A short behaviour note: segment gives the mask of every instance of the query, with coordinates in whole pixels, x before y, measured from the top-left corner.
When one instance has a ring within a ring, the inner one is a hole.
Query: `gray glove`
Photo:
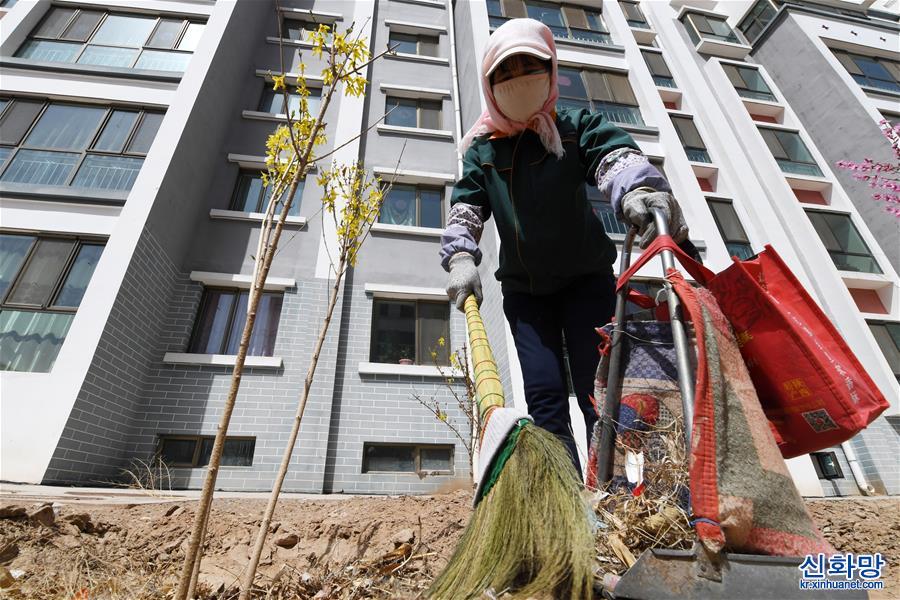
[[[654,208],[662,210],[666,216],[670,235],[678,244],[688,238],[689,230],[684,218],[679,204],[669,192],[659,192],[649,187],[639,187],[625,194],[621,203],[621,208],[625,222],[639,226],[640,248],[647,248],[657,235],[656,224],[651,211]]]
[[[478,303],[482,302],[482,287],[479,274],[472,254],[465,252],[458,252],[449,259],[449,277],[446,290],[449,297],[459,311],[464,311],[465,301],[469,295],[474,294]]]

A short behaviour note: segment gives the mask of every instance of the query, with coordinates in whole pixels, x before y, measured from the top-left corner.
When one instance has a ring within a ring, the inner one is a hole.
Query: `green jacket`
[[[616,148],[639,148],[626,132],[606,120],[601,114],[582,109],[558,109],[556,120],[565,154],[560,160],[544,148],[537,134],[530,129],[514,136],[490,139],[487,135],[476,138],[463,157],[463,173],[452,193],[451,206],[462,203],[481,208],[485,222],[493,213],[501,241],[498,270],[494,273],[504,292],[521,292],[539,295],[554,293],[581,276],[593,273],[611,272],[617,252],[586,197],[585,183],[596,187],[595,175],[601,159]]]

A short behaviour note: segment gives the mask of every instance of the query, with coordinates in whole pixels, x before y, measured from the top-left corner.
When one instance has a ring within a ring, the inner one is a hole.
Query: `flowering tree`
[[[844,160],[836,162],[837,167],[854,171],[854,178],[868,183],[869,187],[878,190],[871,195],[875,201],[885,203],[885,211],[900,218],[900,124],[892,126],[887,120],[881,120],[879,124],[881,130],[890,143],[895,159],[895,163],[874,161],[870,158],[866,158],[860,163]]]
[[[256,252],[246,318],[232,375],[231,383],[214,443],[175,598],[181,600],[193,597],[197,582],[208,518],[226,435],[239,388],[259,303],[297,187],[312,167],[365,133],[344,142],[329,152],[318,154],[316,149],[326,144],[324,117],[335,93],[340,89],[348,97],[363,97],[368,83],[362,72],[369,64],[390,50],[371,57],[366,39],[354,34],[354,24],[340,33],[323,24],[309,34],[313,55],[324,61],[322,98],[317,114],[310,114],[304,64],[300,63],[297,79],[288,82],[283,64],[279,74],[272,77],[274,90],[283,92],[285,108],[289,106],[288,88],[293,87],[300,98],[299,110],[287,110],[286,121],[267,140],[266,171],[263,176],[267,202]],[[326,246],[331,262],[332,284],[324,317],[311,357],[292,428],[261,524],[251,558],[243,577],[240,598],[249,599],[261,553],[297,438],[319,358],[338,298],[343,276],[356,262],[359,250],[380,211],[384,193],[379,180],[370,178],[360,163],[348,165],[333,164],[322,170],[316,181],[322,188],[323,237],[325,233],[324,221],[329,218],[337,236]]]

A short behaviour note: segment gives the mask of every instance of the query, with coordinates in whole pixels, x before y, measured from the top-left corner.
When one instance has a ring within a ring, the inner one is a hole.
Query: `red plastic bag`
[[[669,249],[698,283],[710,290],[731,324],[761,404],[770,423],[783,456],[789,458],[833,446],[849,439],[877,418],[890,405],[831,322],[770,245],[755,258],[745,261],[734,258],[734,263],[718,275],[689,258],[668,236],[659,236],[620,279],[620,286],[647,261],[664,249]]]

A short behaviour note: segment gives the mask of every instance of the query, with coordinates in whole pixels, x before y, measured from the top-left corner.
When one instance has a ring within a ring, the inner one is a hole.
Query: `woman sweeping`
[[[442,236],[441,264],[449,273],[447,293],[460,311],[469,294],[481,301],[481,283],[477,269],[482,257],[478,246],[485,221],[494,215],[501,242],[496,278],[501,282],[504,312],[512,333],[521,366],[528,410],[535,423],[559,437],[568,449],[578,473],[581,467],[570,425],[563,345],[567,348],[573,385],[589,437],[597,417],[590,401],[598,361],[596,327],[609,322],[614,312],[615,286],[612,265],[617,253],[586,197],[584,184],[596,185],[622,221],[640,227],[640,245],[645,248],[657,234],[649,212],[655,207],[664,211],[674,240],[687,241],[688,227],[663,175],[648,162],[633,138],[595,111],[555,107],[558,98],[556,49],[550,28],[533,19],[513,19],[503,24],[491,35],[482,64],[481,81],[487,108],[462,140],[463,172],[453,191],[448,224]]]

